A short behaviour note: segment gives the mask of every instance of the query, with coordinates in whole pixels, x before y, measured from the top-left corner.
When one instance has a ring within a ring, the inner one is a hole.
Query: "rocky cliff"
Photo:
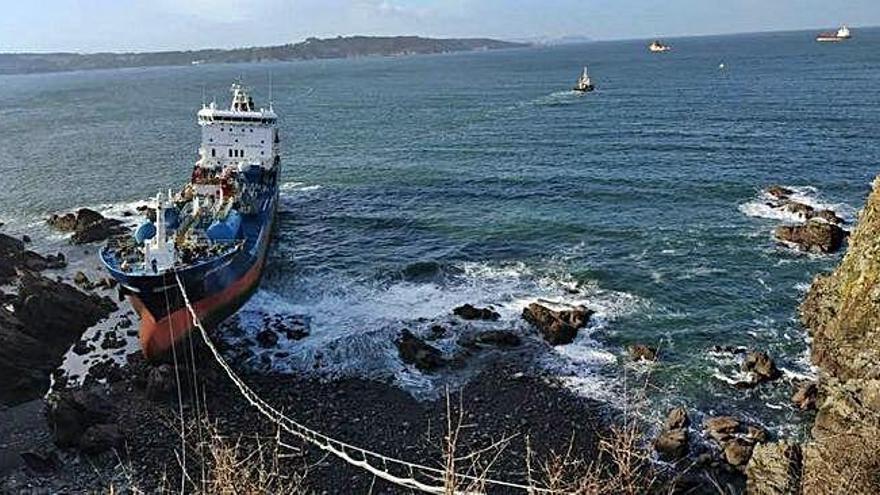
[[[801,318],[812,338],[812,360],[820,369],[818,410],[809,441],[802,446],[803,452],[802,493],[807,494],[844,493],[853,494],[880,494],[880,177],[877,178],[849,242],[849,249],[839,266],[831,274],[817,276],[801,307]]]

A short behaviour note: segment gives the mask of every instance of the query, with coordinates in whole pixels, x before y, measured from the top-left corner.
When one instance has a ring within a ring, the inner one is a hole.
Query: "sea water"
[[[450,330],[433,344],[453,356],[459,335],[484,329],[509,329],[525,336],[531,366],[561,378],[574,392],[615,402],[649,379],[648,400],[654,412],[679,403],[707,414],[737,412],[774,427],[799,428],[799,416],[789,404],[790,380],[810,376],[807,334],[797,320],[797,306],[813,275],[833,267],[839,257],[799,254],[772,241],[774,226],[799,220],[767,208],[762,189],[771,184],[792,186],[801,201],[832,208],[852,223],[878,170],[880,110],[880,30],[865,29],[843,44],[816,44],[808,32],[674,39],[672,53],[649,54],[646,41],[625,41],[431,56],[114,70],[0,77],[0,219],[7,233],[30,233],[39,248],[56,249],[67,242],[41,223],[49,213],[88,205],[117,216],[143,199],[188,180],[200,138],[194,115],[204,100],[226,104],[230,82],[240,76],[253,88],[258,105],[267,105],[270,73],[275,110],[279,113],[284,167],[278,230],[261,289],[239,315],[237,324],[251,337],[266,314],[307,316],[312,333],[304,339],[282,343],[286,354],[267,358],[272,369],[323,377],[362,376],[391,381],[417,395],[430,396],[441,383],[467,381],[467,370],[423,374],[399,361],[392,341],[403,327],[425,335],[438,323]],[[539,299],[566,304],[585,304],[597,314],[571,345],[550,348],[519,318],[523,307]],[[766,350],[786,373],[784,380],[752,390],[737,390],[729,383],[739,378],[737,356],[710,352],[714,345]],[[449,314],[462,303],[493,306],[502,316],[499,322],[463,324]],[[651,365],[629,363],[625,349],[636,342],[660,347],[661,361]],[[569,91],[584,64],[588,66],[598,90],[585,96]]]

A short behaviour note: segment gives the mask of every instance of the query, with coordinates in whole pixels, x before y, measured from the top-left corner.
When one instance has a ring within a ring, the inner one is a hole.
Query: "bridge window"
[[[216,149],[214,148],[212,148],[211,153],[212,157],[216,157]]]

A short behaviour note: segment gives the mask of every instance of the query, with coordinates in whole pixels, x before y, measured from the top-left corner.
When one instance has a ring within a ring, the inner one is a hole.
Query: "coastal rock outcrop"
[[[404,328],[396,342],[400,358],[406,363],[415,365],[420,371],[433,371],[445,366],[449,363],[444,357],[440,350],[424,342],[407,329]]]
[[[13,404],[38,397],[48,389],[50,373],[56,368],[67,349],[79,340],[82,332],[110,314],[117,307],[110,299],[84,293],[71,286],[28,271],[18,270],[17,293],[11,301],[11,310],[5,305],[0,308],[0,376],[5,377],[0,382],[0,403]]]
[[[791,399],[793,404],[802,410],[814,410],[817,404],[819,388],[817,384],[813,382],[806,382],[799,384]]]
[[[72,232],[71,241],[74,244],[82,244],[103,241],[112,236],[122,234],[126,230],[118,220],[107,218],[95,211],[87,208],[82,208],[73,213],[68,213],[60,215],[56,214],[51,215],[47,220],[48,225],[63,232]]]
[[[744,421],[732,416],[718,416],[705,419],[703,425],[705,433],[717,446],[721,451],[722,456],[725,462],[740,471],[744,470],[750,459],[754,448],[757,444],[766,442],[768,438],[767,432],[761,427]]]
[[[778,379],[782,375],[773,360],[766,352],[760,351],[754,351],[747,354],[741,366],[741,370],[750,374],[751,378],[750,385],[756,385],[761,383]]]
[[[532,303],[523,310],[522,317],[527,321],[539,329],[546,341],[552,345],[565,345],[572,342],[580,329],[587,325],[594,312],[582,306],[566,310],[554,310],[537,303]]]
[[[876,476],[880,469],[880,291],[880,179],[878,177],[860,215],[858,224],[850,238],[848,251],[833,273],[816,277],[800,308],[801,319],[812,337],[811,359],[820,369],[816,403],[818,409],[810,440],[803,447],[803,494],[837,493],[844,489],[849,493],[880,493],[880,479]]]
[[[629,347],[628,350],[630,357],[635,361],[647,361],[652,362],[657,360],[658,356],[658,349],[642,344],[636,344]]]
[[[453,314],[465,320],[480,320],[495,321],[500,318],[500,314],[489,308],[479,308],[469,304],[464,304],[464,305],[457,307],[453,310]]]
[[[654,441],[653,446],[662,460],[673,461],[686,457],[689,450],[689,440],[687,428],[691,424],[686,410],[682,407],[677,407],[669,411],[663,429]]]
[[[802,452],[799,444],[788,442],[756,444],[746,469],[747,483],[747,490],[750,495],[797,495],[801,493]]]
[[[90,454],[96,454],[122,444],[122,436],[115,422],[116,411],[105,393],[96,388],[86,389],[65,390],[51,394],[47,401],[47,418],[56,444],[60,447],[73,447]]]
[[[777,227],[775,231],[775,237],[781,241],[795,245],[801,250],[826,254],[836,252],[841,248],[846,237],[846,232],[836,224],[820,221],[812,220],[802,225],[785,225]]]

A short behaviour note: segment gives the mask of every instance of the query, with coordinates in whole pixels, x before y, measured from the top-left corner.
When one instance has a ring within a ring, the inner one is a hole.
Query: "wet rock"
[[[821,221],[810,221],[803,225],[783,226],[777,227],[775,233],[776,239],[796,245],[801,250],[828,254],[838,251],[841,247],[846,236],[846,232],[837,225]]]
[[[793,443],[781,442],[755,446],[746,469],[747,481],[747,492],[752,495],[797,495],[801,493],[802,454],[800,446]]]
[[[396,342],[401,359],[406,363],[415,365],[420,371],[433,371],[445,366],[448,364],[441,351],[434,347],[424,342],[405,328]]]
[[[430,329],[431,339],[437,339],[441,338],[445,336],[447,332],[447,330],[444,326],[440,325],[432,325]]]
[[[661,459],[672,461],[681,459],[687,456],[689,448],[689,443],[686,429],[674,429],[664,431],[656,438],[653,445]]]
[[[276,346],[278,342],[278,335],[274,331],[266,329],[259,332],[256,337],[258,344],[263,348],[271,348]]]
[[[84,432],[94,425],[111,423],[115,418],[115,411],[106,394],[94,388],[90,389],[66,390],[52,393],[47,401],[47,418],[55,443],[61,447],[73,447],[77,446]]]
[[[109,383],[119,382],[125,378],[125,371],[112,359],[106,359],[102,361],[91,365],[86,376],[85,381],[88,384],[97,383],[101,380],[105,380]]]
[[[727,463],[735,467],[745,467],[752,455],[753,445],[741,440],[737,438],[731,440],[724,443],[723,449],[724,457]]]
[[[465,304],[454,309],[453,313],[463,319],[468,320],[481,320],[496,321],[501,317],[498,313],[489,308],[479,308],[469,304]]]
[[[704,420],[704,428],[709,436],[718,442],[723,442],[732,438],[739,428],[741,423],[738,419],[731,416],[721,416],[717,417],[712,417]]]
[[[628,350],[631,358],[635,361],[643,360],[646,361],[656,361],[658,354],[656,348],[647,346],[642,344],[637,344],[629,347]]]
[[[552,345],[566,345],[573,341],[579,329],[585,327],[594,312],[582,306],[567,310],[556,311],[537,303],[533,303],[523,310],[522,317],[540,330],[546,341]]]
[[[0,368],[0,376],[5,377],[0,382],[0,402],[13,404],[41,396],[48,389],[50,373],[59,366],[64,354],[78,341],[85,330],[104,318],[117,307],[111,300],[82,292],[73,287],[30,272],[20,272],[18,296],[12,301],[13,312],[0,308]]]
[[[80,244],[103,241],[112,236],[122,234],[126,230],[118,220],[109,219],[94,210],[83,208],[74,213],[69,213],[61,215],[52,214],[46,222],[52,227],[63,232],[72,232],[71,243]]]
[[[778,199],[786,199],[791,196],[795,192],[791,189],[778,185],[773,185],[768,187],[766,192],[770,195]]]
[[[163,364],[151,368],[147,374],[146,387],[146,393],[147,397],[153,400],[166,400],[171,397],[176,388],[175,370],[170,364]]]
[[[32,242],[32,240],[29,235],[24,234],[26,235],[22,235],[21,239],[23,243],[27,244]]]
[[[98,454],[114,448],[121,447],[123,443],[123,437],[117,424],[97,424],[86,429],[79,440],[78,446],[81,451],[87,454]]]
[[[789,212],[800,216],[806,220],[811,218],[814,216],[815,210],[812,206],[806,204],[793,201],[786,201],[783,205],[783,209]]]
[[[76,343],[72,349],[72,353],[79,355],[84,355],[90,353],[95,349],[85,340],[81,340]]]
[[[684,407],[676,407],[669,411],[664,425],[666,430],[672,430],[686,428],[690,425],[690,420],[686,410]]]
[[[816,218],[821,219],[829,223],[838,225],[843,223],[843,219],[842,219],[832,210],[825,209],[815,212],[812,218]]]
[[[73,281],[75,285],[86,290],[90,290],[93,286],[91,282],[83,271],[78,271],[74,276]]]
[[[113,331],[109,331],[104,334],[104,337],[101,343],[101,348],[105,350],[118,349],[125,347],[127,343],[125,339],[118,336],[117,332]]]
[[[804,382],[799,385],[796,390],[791,399],[793,404],[802,410],[814,410],[816,407],[819,389],[815,382]]]
[[[768,354],[762,351],[755,351],[747,354],[741,366],[741,370],[752,374],[752,383],[756,384],[774,380],[780,377],[781,373],[776,366],[775,362],[770,358]]]
[[[108,290],[116,287],[118,282],[114,278],[110,277],[103,277],[96,282],[93,286],[96,288],[104,289]]]

